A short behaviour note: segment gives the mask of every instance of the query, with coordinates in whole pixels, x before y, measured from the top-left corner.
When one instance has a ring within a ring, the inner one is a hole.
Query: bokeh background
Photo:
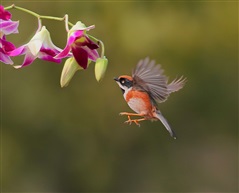
[[[14,1],[1,1],[4,6],[15,4],[32,10],[42,15],[60,16],[69,15],[69,20],[74,23],[79,20],[88,26],[93,24],[97,27],[89,33],[102,40],[106,48],[106,55],[109,60],[107,72],[102,82],[98,83],[94,76],[94,63],[85,71],[77,72],[67,88],[60,88],[59,81],[64,62],[57,64],[36,60],[31,66],[17,70],[8,65],[1,64],[1,179],[2,192],[131,192],[238,192],[238,1],[182,1],[157,1],[133,2],[115,1],[89,1],[43,2],[34,0],[30,2]],[[127,117],[118,116],[120,111],[130,111],[123,98],[120,90],[112,78],[122,74],[130,74],[138,60],[147,56],[156,60],[165,70],[166,75],[172,78],[183,75],[188,79],[186,86],[179,92],[171,95],[165,103],[160,104],[160,109],[178,135],[178,140],[172,139],[160,122],[142,122],[141,127],[123,124]],[[20,20],[19,35],[9,35],[9,39],[19,46],[29,41],[37,27],[37,20],[25,13],[12,9],[13,20]],[[66,34],[63,22],[43,20],[43,24],[47,26],[56,45],[63,48],[66,42]],[[14,59],[16,64],[21,64],[23,57]]]

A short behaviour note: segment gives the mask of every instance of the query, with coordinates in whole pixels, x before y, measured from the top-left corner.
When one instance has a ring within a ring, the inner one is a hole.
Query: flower
[[[18,33],[18,30],[17,30],[19,23],[18,21],[12,21],[11,18],[11,14],[8,10],[7,12],[1,4],[0,7],[0,37],[1,39],[3,35],[8,35],[12,33]]]
[[[10,42],[6,40],[6,35],[8,35],[12,33],[18,33],[18,28],[19,22],[17,21],[11,21],[11,13],[5,10],[3,6],[0,5],[0,61],[6,64],[13,64],[13,62],[9,56],[9,53],[15,49],[15,45]]]
[[[52,42],[49,31],[47,30],[45,26],[43,26],[40,31],[38,31],[28,43],[15,49],[16,50],[11,51],[9,55],[12,56],[17,56],[25,54],[25,57],[23,62],[21,66],[16,66],[14,67],[19,68],[30,65],[36,58],[53,62],[60,63],[62,59],[58,59],[54,58],[57,54],[59,54],[62,50],[54,45]]]
[[[11,14],[8,10],[7,12],[1,4],[0,7],[0,19],[4,20],[8,20],[11,19]]]
[[[71,29],[68,33],[68,38],[67,43],[65,47],[62,52],[58,54],[58,55],[54,57],[58,59],[65,57],[72,52],[73,55],[77,63],[84,69],[86,69],[88,65],[88,59],[89,59],[95,62],[99,56],[99,55],[96,49],[100,47],[92,41],[86,34],[86,31],[88,31],[93,28],[94,28],[94,26],[86,27],[83,23],[79,22],[77,22]]]
[[[6,39],[4,35],[1,39],[0,37],[0,61],[6,64],[13,64],[13,61],[10,59],[9,54],[11,51],[15,49],[15,46],[10,42],[6,41]]]

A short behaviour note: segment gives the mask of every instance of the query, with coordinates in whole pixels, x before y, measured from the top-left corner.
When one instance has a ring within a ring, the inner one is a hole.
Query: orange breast
[[[135,90],[130,90],[127,94],[125,99],[127,102],[131,109],[138,113],[147,114],[149,114],[152,110],[152,106],[151,101],[149,96],[146,92],[142,92]]]

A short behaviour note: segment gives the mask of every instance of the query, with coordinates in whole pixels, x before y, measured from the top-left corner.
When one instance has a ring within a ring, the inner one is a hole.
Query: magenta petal
[[[75,59],[80,66],[85,69],[87,68],[88,60],[88,54],[86,50],[85,50],[81,47],[72,47],[72,52]]]
[[[52,48],[48,48],[46,47],[47,48],[42,47],[40,50],[40,53],[44,53],[53,57],[57,55],[59,52],[57,49]]]
[[[5,21],[1,19],[0,20],[0,30],[3,34],[8,35],[14,33],[18,33],[18,28],[19,22],[17,21],[13,21],[7,20],[9,21]]]
[[[100,47],[96,44],[94,43],[92,44],[87,44],[87,48],[88,46],[91,50],[95,49],[98,49]]]
[[[86,37],[88,42],[87,41],[87,45],[86,43],[87,47],[89,47],[91,50],[99,48],[100,47],[89,38],[86,36],[84,37]]]
[[[74,42],[77,37],[76,35],[75,37],[75,33],[71,33],[73,34],[68,38],[67,43],[68,47],[69,46]]]
[[[46,53],[42,52],[41,51],[38,55],[38,58],[44,60],[52,62],[59,63],[61,62],[61,59],[57,59],[50,55]]]
[[[94,49],[96,49],[100,47],[90,39],[89,38],[88,36],[84,35],[83,36],[76,38],[75,42],[73,43],[76,44],[78,46],[86,46],[93,50]]]
[[[87,51],[89,59],[90,59],[95,62],[97,59],[98,57],[99,59],[99,55],[97,51],[98,50],[92,50],[86,46],[83,46],[85,47],[81,47],[86,51]]]
[[[22,45],[24,46],[21,46],[17,48],[10,52],[9,51],[9,56],[16,56],[24,54],[26,51],[26,45]]]
[[[8,53],[15,49],[14,43],[13,45],[11,42],[7,42],[4,47],[5,51]]]
[[[4,8],[1,4],[0,6],[0,19],[7,20],[9,20],[11,17],[11,13],[8,11],[4,10]]]
[[[56,55],[55,57],[56,59],[60,59],[68,56],[69,53],[71,49],[70,45],[66,45],[66,46],[63,51]]]
[[[20,67],[20,68],[30,65],[36,58],[36,57],[29,53],[28,52],[25,56],[24,60],[21,66]]]
[[[6,39],[4,35],[2,40],[0,37],[0,45],[4,53],[9,54],[9,52],[15,49],[14,43],[13,45],[11,42],[6,41]]]
[[[62,51],[63,52],[61,52],[54,57],[57,59],[59,59],[64,58],[68,56],[69,56],[69,54],[71,50],[71,44],[75,41],[75,37],[71,35],[68,39],[67,43],[65,47]]]
[[[72,32],[72,33],[69,38],[68,37],[67,43],[65,47],[62,52],[61,52],[54,57],[57,59],[59,59],[67,57],[70,55],[71,47],[71,46],[75,41],[77,38],[81,36],[84,32],[83,30],[80,30],[76,31]]]
[[[0,61],[6,64],[13,64],[13,62],[8,55],[3,52],[2,48],[0,48]]]
[[[74,37],[74,39],[79,37],[83,35],[84,34],[84,30],[76,30],[78,31],[74,31],[71,35],[71,37]]]

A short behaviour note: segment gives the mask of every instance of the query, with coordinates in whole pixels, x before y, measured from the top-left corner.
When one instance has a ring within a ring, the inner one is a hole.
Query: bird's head
[[[119,78],[114,78],[114,79],[121,89],[123,93],[132,88],[133,84],[133,78],[131,76],[123,75],[121,76],[117,77]]]

